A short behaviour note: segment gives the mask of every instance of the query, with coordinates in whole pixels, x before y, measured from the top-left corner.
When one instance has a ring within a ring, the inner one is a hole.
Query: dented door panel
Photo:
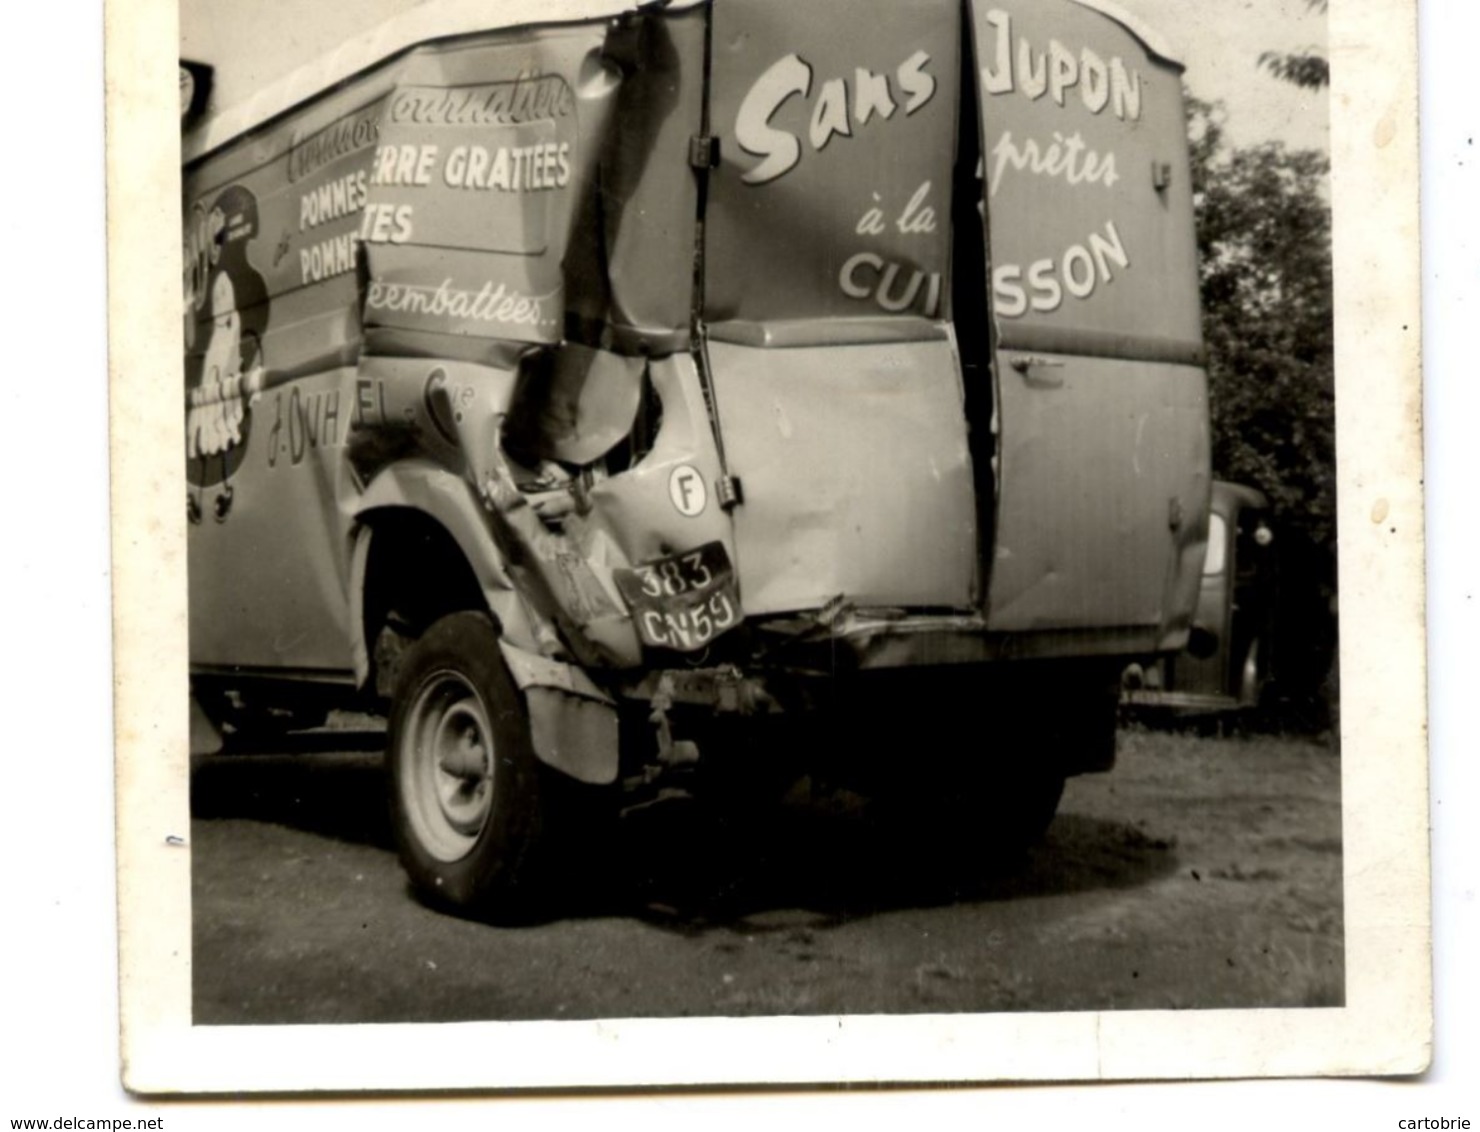
[[[1196,368],[1097,358],[1030,355],[1003,350],[1000,497],[989,619],[990,629],[1004,631],[1158,625],[1188,603],[1180,596],[1185,557],[1199,555],[1204,536],[1209,477],[1206,392],[1202,372]]]
[[[834,603],[963,609],[976,601],[978,548],[975,495],[958,359],[945,322],[959,68],[959,8],[947,0],[900,6],[853,0],[823,6],[760,0],[714,7],[710,126],[719,139],[719,164],[710,175],[704,238],[704,315],[711,330],[706,349],[727,469],[739,482],[744,501],[734,511],[736,563],[747,616],[815,609]]]
[[[977,535],[971,465],[959,375],[951,341],[936,341],[766,350],[712,341],[710,356],[730,471],[740,479],[745,502],[733,512],[741,597],[748,615],[818,608],[840,597],[859,606],[970,607],[976,598]]]

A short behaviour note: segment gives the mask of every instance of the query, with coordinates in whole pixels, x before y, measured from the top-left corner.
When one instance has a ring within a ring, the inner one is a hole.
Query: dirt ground
[[[796,791],[761,823],[744,831],[703,829],[683,804],[627,819],[610,861],[594,862],[606,896],[599,907],[541,926],[507,929],[458,920],[424,909],[412,896],[390,846],[381,763],[376,751],[211,758],[198,763],[192,775],[195,1021],[199,1023],[358,1022],[716,1015],[1019,1011],[1340,1005],[1343,999],[1340,761],[1326,745],[1296,737],[1204,738],[1189,733],[1124,730],[1115,772],[1072,780],[1048,837],[1023,859],[995,864],[922,855],[853,794]]]

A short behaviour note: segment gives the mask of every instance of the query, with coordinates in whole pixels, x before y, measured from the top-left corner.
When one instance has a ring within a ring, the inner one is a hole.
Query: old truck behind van
[[[1214,480],[1210,497],[1209,535],[1199,594],[1186,648],[1175,656],[1163,657],[1148,669],[1133,663],[1124,675],[1124,702],[1133,707],[1193,714],[1239,711],[1258,707],[1271,677],[1278,589],[1273,530],[1268,522],[1269,504],[1263,493],[1244,485]]]
[[[310,726],[337,706],[386,712],[393,818],[403,864],[425,899],[462,912],[508,917],[553,900],[596,854],[603,813],[672,779],[737,793],[801,768],[948,814],[985,851],[1028,841],[1050,822],[1067,776],[1110,768],[1121,670],[1184,646],[1206,549],[1209,453],[1191,196],[1178,65],[1155,34],[1101,0],[719,0],[630,6],[617,0],[508,5],[432,0],[187,129],[183,148],[185,428],[193,711],[204,735]]]

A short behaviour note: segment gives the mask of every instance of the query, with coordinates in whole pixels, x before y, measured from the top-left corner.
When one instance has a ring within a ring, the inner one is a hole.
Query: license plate
[[[741,612],[733,569],[722,542],[711,542],[689,551],[627,569],[614,570],[615,582],[630,608],[642,642],[649,646],[687,652],[697,651],[724,632],[740,624]]]

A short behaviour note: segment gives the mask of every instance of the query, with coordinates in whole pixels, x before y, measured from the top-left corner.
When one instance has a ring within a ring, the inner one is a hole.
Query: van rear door
[[[987,620],[992,630],[1128,629],[1128,640],[1185,627],[1204,539],[1209,462],[1194,223],[1179,66],[1145,33],[1087,0],[970,0],[994,328],[999,438],[998,497]]]
[[[959,367],[947,320],[951,190],[959,93],[960,11],[954,0],[925,0],[907,5],[869,0],[808,4],[785,0],[713,5],[710,130],[719,140],[719,164],[710,175],[704,234],[704,313],[709,335],[707,354],[726,459],[744,494],[733,515],[742,599],[748,614],[814,609],[840,598],[855,605],[971,609],[980,599],[975,495]]]

